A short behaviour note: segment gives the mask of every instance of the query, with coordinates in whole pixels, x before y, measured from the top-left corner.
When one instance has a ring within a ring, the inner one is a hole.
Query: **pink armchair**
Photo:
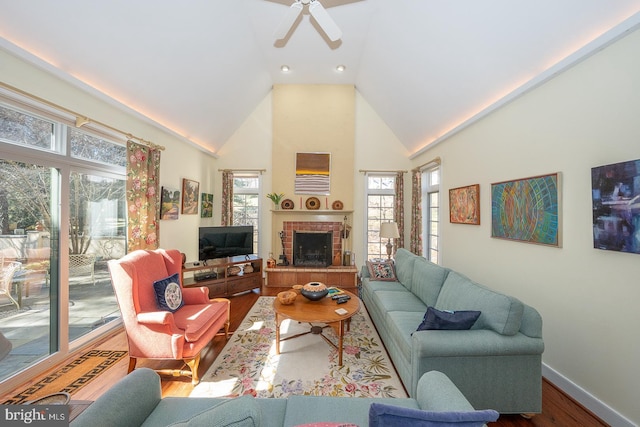
[[[135,368],[137,358],[184,360],[191,371],[177,371],[178,374],[190,374],[194,385],[199,382],[198,369],[201,351],[223,327],[227,340],[229,328],[229,300],[221,298],[209,300],[207,287],[183,288],[181,278],[180,283],[184,305],[175,312],[161,310],[157,304],[153,283],[177,273],[181,277],[182,254],[177,250],[136,250],[117,260],[109,261],[109,269],[116,297],[120,308],[129,346],[129,373]]]

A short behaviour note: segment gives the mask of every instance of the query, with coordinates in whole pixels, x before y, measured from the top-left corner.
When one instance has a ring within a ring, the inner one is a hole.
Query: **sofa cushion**
[[[371,398],[359,397],[355,398],[333,397],[325,397],[298,395],[289,395],[287,404],[284,425],[285,427],[296,426],[302,424],[317,422],[323,422],[330,423],[334,422],[345,423],[352,423],[363,427],[367,426],[369,408],[372,403],[376,402],[410,408],[419,409],[418,403],[415,399],[405,398]]]
[[[366,262],[369,272],[369,274],[372,280],[381,281],[397,281],[397,280],[393,263],[391,260],[373,261],[368,261]]]
[[[388,338],[394,347],[400,350],[407,360],[411,360],[412,344],[411,334],[415,331],[423,316],[421,312],[399,311],[391,311],[386,314],[385,319],[386,327],[389,331]]]
[[[431,262],[423,258],[417,258],[414,263],[412,281],[410,291],[418,297],[428,306],[434,306],[436,302],[444,282],[448,274],[449,270]]]
[[[403,248],[399,248],[395,255],[395,266],[396,276],[401,283],[408,289],[411,290],[412,288],[413,272],[414,264],[418,256]]]
[[[419,312],[421,317],[423,315],[427,308],[415,295],[407,291],[402,292],[394,291],[385,291],[375,291],[372,296],[373,303],[384,310],[382,311],[388,311]]]
[[[463,310],[455,311],[441,311],[429,306],[422,322],[417,329],[418,331],[425,330],[467,330],[471,328],[481,314],[480,311]]]
[[[481,427],[487,422],[496,421],[499,415],[496,411],[492,410],[471,411],[459,412],[442,412],[428,411],[406,408],[378,403],[372,403],[369,412],[369,427],[403,427],[408,425],[417,426],[448,427]]]
[[[434,307],[440,310],[476,310],[482,312],[472,329],[488,329],[504,335],[514,335],[519,331],[524,309],[523,304],[516,299],[494,291],[474,282],[462,275],[450,270]]]
[[[194,342],[200,339],[212,326],[221,316],[226,316],[227,312],[227,304],[223,302],[208,304],[200,304],[184,305],[181,309],[174,313],[174,320],[177,327],[185,331],[185,340],[188,342]]]
[[[261,424],[261,416],[260,409],[254,398],[250,395],[243,395],[245,396],[226,400],[206,410],[195,415],[189,419],[178,423],[171,424],[171,426],[182,427],[225,427],[229,426],[238,427],[259,427]]]
[[[380,291],[402,291],[406,292],[408,290],[397,281],[392,282],[386,281],[378,281],[367,279],[363,279],[363,286],[367,286],[371,292]]]
[[[180,283],[179,274],[176,274],[154,282],[153,285],[158,306],[161,310],[166,311],[175,312],[184,305]]]

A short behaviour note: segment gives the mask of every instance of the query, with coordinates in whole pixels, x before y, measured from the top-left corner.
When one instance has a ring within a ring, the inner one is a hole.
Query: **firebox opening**
[[[293,262],[294,266],[322,267],[330,266],[332,262],[332,256],[333,236],[331,231],[325,232],[302,232],[294,231],[293,236]]]

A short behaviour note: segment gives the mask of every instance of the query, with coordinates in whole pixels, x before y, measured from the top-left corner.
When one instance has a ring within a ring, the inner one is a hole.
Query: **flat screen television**
[[[209,226],[207,227],[199,227],[199,260],[204,261],[210,259],[221,258],[254,253],[253,242],[253,226]]]

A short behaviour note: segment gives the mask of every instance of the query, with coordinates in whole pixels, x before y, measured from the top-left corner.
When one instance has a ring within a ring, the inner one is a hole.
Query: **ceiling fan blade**
[[[320,2],[316,0],[312,0],[309,6],[309,12],[317,22],[322,29],[330,40],[334,42],[338,40],[342,37],[342,33],[340,29],[335,22],[326,11],[326,9],[322,6]]]
[[[291,29],[299,15],[300,15],[303,9],[303,5],[300,1],[295,1],[290,7],[287,13],[283,18],[281,22],[276,30],[274,34],[277,40],[284,39]]]

